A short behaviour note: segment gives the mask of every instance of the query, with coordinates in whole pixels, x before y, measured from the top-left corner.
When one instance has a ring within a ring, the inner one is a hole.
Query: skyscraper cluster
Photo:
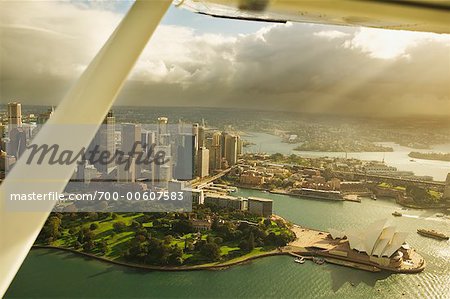
[[[7,111],[8,119],[7,128],[4,124],[0,124],[0,171],[5,172],[9,171],[18,158],[22,155],[26,148],[27,142],[31,137],[32,129],[31,127],[22,123],[22,108],[20,102],[10,102],[7,106]]]
[[[116,124],[116,118],[113,112],[109,111],[90,144],[86,148],[86,154],[82,160],[77,163],[73,179],[80,181],[88,182],[96,178],[119,182],[151,181],[153,185],[164,188],[172,180],[189,181],[197,177],[202,178],[212,175],[235,165],[242,150],[242,143],[239,135],[228,131],[208,130],[203,123],[185,124],[180,121],[178,125],[170,125],[167,117],[162,116],[157,118],[156,125],[145,125],[129,123]],[[25,150],[27,143],[32,136],[28,123],[23,124],[22,107],[19,102],[12,102],[7,105],[8,125],[0,124],[0,170],[4,171],[9,169]],[[165,163],[139,163],[143,158],[154,159],[155,153],[164,153]],[[42,125],[53,115],[54,109],[52,108],[36,117],[36,122]],[[128,165],[116,160],[114,154],[118,151],[123,152],[123,159],[129,161]],[[103,152],[108,152],[112,159],[102,159]]]

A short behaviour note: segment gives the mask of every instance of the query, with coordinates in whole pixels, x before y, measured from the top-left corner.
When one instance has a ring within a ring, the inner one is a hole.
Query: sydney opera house
[[[422,257],[412,249],[405,241],[408,233],[403,232],[399,232],[395,226],[389,225],[387,219],[383,219],[375,222],[362,229],[353,229],[343,232],[333,229],[329,230],[331,237],[337,242],[335,247],[327,251],[329,255],[338,257],[366,264],[370,264],[382,269],[402,272],[415,271],[423,269],[425,263]]]

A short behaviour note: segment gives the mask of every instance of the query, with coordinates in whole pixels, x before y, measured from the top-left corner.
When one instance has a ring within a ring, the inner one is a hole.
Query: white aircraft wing
[[[307,23],[312,23],[336,25],[372,27],[376,28],[444,33],[450,33],[450,1],[446,0],[177,0],[176,5],[190,10],[194,12],[215,17],[245,20],[252,20],[284,23],[288,21]]]

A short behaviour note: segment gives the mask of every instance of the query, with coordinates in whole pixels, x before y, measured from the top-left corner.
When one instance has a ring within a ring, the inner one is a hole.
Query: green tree
[[[183,259],[182,258],[183,252],[178,246],[174,246],[172,249],[172,251],[168,258],[168,263],[171,265],[180,265],[183,263]]]
[[[113,226],[114,231],[118,233],[125,231],[126,227],[126,224],[122,221],[118,221],[114,223]]]
[[[90,252],[95,248],[95,244],[94,244],[93,240],[87,240],[83,245],[83,250],[86,252]]]
[[[190,233],[194,231],[194,228],[192,224],[189,220],[183,219],[184,220],[179,220],[174,222],[172,230],[177,233],[181,234],[185,234]]]
[[[97,230],[96,229],[100,226],[96,223],[91,223],[90,227],[89,227],[91,231]]]
[[[243,251],[247,251],[249,250],[249,246],[248,241],[244,240],[243,240],[238,244],[240,245],[238,245],[241,250]]]
[[[174,239],[172,235],[166,235],[164,238],[164,244],[169,245]]]
[[[251,251],[255,248],[255,241],[253,232],[252,231],[249,235],[248,244],[248,250]]]
[[[215,243],[206,243],[201,247],[200,252],[204,257],[211,261],[218,261],[220,258],[220,247]]]
[[[55,240],[60,237],[61,221],[60,217],[55,216],[51,216],[47,221],[43,229],[45,238],[51,238]]]

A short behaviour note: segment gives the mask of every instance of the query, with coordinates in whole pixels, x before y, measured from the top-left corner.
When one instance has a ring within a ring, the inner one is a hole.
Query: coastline
[[[234,266],[244,264],[257,259],[270,256],[283,255],[289,255],[291,253],[280,250],[274,250],[246,257],[244,256],[240,257],[221,263],[212,263],[199,265],[185,266],[156,266],[141,264],[132,263],[110,259],[103,257],[69,248],[49,245],[33,245],[31,249],[49,249],[62,251],[90,258],[95,260],[120,266],[142,270],[155,271],[186,271],[209,270],[222,270]]]

